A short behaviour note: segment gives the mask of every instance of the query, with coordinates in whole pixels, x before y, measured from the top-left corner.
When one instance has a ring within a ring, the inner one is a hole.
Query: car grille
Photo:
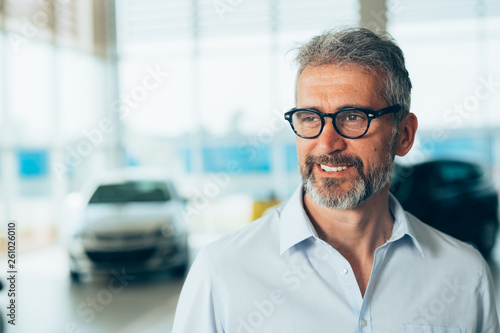
[[[156,249],[154,248],[148,248],[150,249],[145,249],[130,251],[86,251],[87,256],[93,261],[97,263],[122,262],[144,261],[152,257]]]
[[[145,232],[137,233],[99,233],[95,234],[95,236],[96,240],[101,241],[136,241],[151,238],[155,238],[159,231],[153,231],[155,232],[143,233]]]

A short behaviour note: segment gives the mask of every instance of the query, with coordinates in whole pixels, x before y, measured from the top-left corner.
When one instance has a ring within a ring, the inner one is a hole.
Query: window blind
[[[34,40],[41,40],[78,49],[89,52],[94,52],[97,48],[96,41],[94,38],[96,29],[104,29],[106,26],[105,22],[99,22],[99,18],[106,21],[105,15],[98,16],[95,10],[101,10],[105,8],[102,4],[106,0],[0,0],[0,9],[3,20],[2,29],[13,34],[10,36],[22,44]],[[96,7],[96,1],[100,1],[101,5]]]
[[[439,1],[429,0],[388,0],[388,6],[389,18],[393,23],[418,22],[455,19],[474,18],[480,16],[500,16],[500,1],[496,0],[443,0]]]
[[[357,0],[312,0],[308,1],[298,0],[188,0],[184,1],[170,0],[126,0],[117,2],[121,19],[118,29],[123,43],[131,43],[145,41],[164,41],[168,39],[179,39],[193,37],[207,38],[211,37],[242,36],[253,34],[267,33],[271,31],[284,32],[291,32],[299,30],[320,30],[344,22],[346,18],[353,20],[357,22],[359,6]]]

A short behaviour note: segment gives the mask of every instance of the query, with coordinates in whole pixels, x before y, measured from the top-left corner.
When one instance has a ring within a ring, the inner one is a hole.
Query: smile
[[[347,166],[343,166],[331,167],[326,165],[322,165],[322,163],[320,166],[323,171],[330,172],[339,172],[347,169],[349,167]]]

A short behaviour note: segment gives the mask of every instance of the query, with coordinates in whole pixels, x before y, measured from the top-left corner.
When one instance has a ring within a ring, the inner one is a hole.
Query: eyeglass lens
[[[365,113],[355,110],[341,110],[334,117],[336,127],[340,134],[351,137],[355,137],[361,135],[366,131],[368,124],[368,119]],[[310,111],[297,111],[292,115],[292,120],[295,131],[301,136],[306,137],[315,137],[322,131],[322,123],[319,115]]]

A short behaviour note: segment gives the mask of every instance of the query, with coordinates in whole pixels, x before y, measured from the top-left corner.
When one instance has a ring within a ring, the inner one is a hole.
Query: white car
[[[185,202],[178,194],[172,182],[161,178],[135,174],[119,173],[107,179],[96,183],[87,191],[87,199],[76,224],[72,229],[67,245],[70,261],[70,273],[73,281],[80,281],[82,274],[95,273],[110,273],[114,271],[132,273],[165,270],[169,270],[177,275],[184,275],[188,265],[187,227],[184,211]]]

